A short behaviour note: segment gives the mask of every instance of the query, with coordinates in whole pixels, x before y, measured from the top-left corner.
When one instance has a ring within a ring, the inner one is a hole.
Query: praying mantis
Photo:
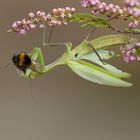
[[[132,84],[121,79],[124,78],[128,78],[132,75],[126,72],[123,72],[110,64],[104,63],[103,59],[109,59],[113,57],[114,56],[114,52],[106,50],[106,48],[108,48],[113,45],[117,45],[126,44],[129,42],[130,38],[129,36],[123,35],[111,35],[105,36],[89,41],[88,40],[90,35],[93,31],[93,30],[89,33],[87,37],[77,46],[73,47],[72,43],[49,43],[52,35],[52,30],[51,32],[48,41],[48,43],[45,43],[45,38],[46,28],[44,28],[43,37],[43,47],[50,48],[48,47],[54,46],[58,46],[62,45],[66,46],[66,50],[57,60],[50,64],[46,65],[45,64],[41,48],[34,48],[33,51],[28,54],[34,64],[34,67],[38,67],[37,71],[36,69],[35,71],[33,67],[29,67],[25,73],[21,71],[20,76],[28,78],[35,78],[41,75],[46,73],[51,70],[52,70],[58,66],[62,65],[66,65],[74,72],[81,77],[89,81],[97,83],[103,85],[113,86],[124,87],[128,87],[132,85]],[[89,62],[94,62],[95,64],[90,63],[85,60],[91,61]]]
[[[63,59],[63,61],[60,61],[60,58],[54,63],[50,65],[46,66],[44,66],[44,60],[43,55],[41,49],[42,48],[34,48],[32,52],[32,53],[29,54],[29,55],[25,53],[21,52],[16,55],[14,53],[13,60],[14,64],[16,65],[18,69],[19,69],[24,73],[20,73],[22,74],[22,76],[29,78],[27,77],[34,78],[37,76],[37,75],[45,73],[57,65],[64,64],[65,64]],[[59,45],[67,46],[67,48],[71,47],[71,43],[45,43],[46,29],[46,27],[45,26],[43,33],[43,46],[48,46],[46,47],[53,46],[61,46]],[[91,46],[91,47],[94,51],[102,63],[103,63],[103,61],[92,45]],[[49,38],[47,42],[49,42],[51,38],[53,31],[53,27],[49,36]],[[90,32],[86,38],[86,40],[88,39],[90,35],[90,34],[94,31]],[[68,58],[71,60],[74,58]],[[76,55],[78,54],[75,54],[75,57],[77,57]],[[28,71],[25,70],[28,68]],[[64,59],[64,54],[63,57]],[[30,61],[32,62],[29,62]],[[22,64],[19,64],[20,63]]]

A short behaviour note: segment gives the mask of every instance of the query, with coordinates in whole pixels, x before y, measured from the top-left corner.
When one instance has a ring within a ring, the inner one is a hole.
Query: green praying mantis
[[[71,70],[82,78],[92,82],[97,83],[103,85],[113,86],[122,87],[128,87],[132,86],[132,84],[121,79],[124,78],[128,78],[132,75],[126,72],[123,72],[115,67],[101,60],[106,60],[112,58],[116,54],[112,51],[108,51],[107,49],[112,46],[117,45],[123,45],[128,43],[131,38],[129,36],[118,34],[120,35],[109,35],[97,38],[89,41],[89,39],[88,41],[89,35],[77,46],[73,47],[72,43],[49,43],[52,33],[53,32],[51,32],[48,43],[45,43],[45,30],[44,28],[43,39],[43,47],[49,48],[51,46],[64,45],[66,48],[65,52],[60,56],[57,60],[50,64],[45,64],[41,48],[37,47],[32,50],[33,51],[28,54],[29,55],[32,61],[36,62],[36,64],[40,66],[39,68],[39,72],[35,71],[31,68],[27,69],[26,73],[20,72],[20,76],[28,78],[37,78],[37,77],[46,73],[61,65],[65,65],[69,67]]]

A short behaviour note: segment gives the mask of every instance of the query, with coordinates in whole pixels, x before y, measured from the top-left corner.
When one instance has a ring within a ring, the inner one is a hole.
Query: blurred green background
[[[12,63],[11,59],[14,52],[21,51],[30,51],[35,47],[39,47],[42,42],[42,30],[37,30],[30,33],[25,36],[19,36],[14,33],[9,34],[5,31],[10,28],[14,20],[26,18],[28,13],[32,11],[35,12],[38,10],[49,12],[53,8],[69,6],[74,7],[80,12],[89,10],[82,8],[79,4],[79,0],[58,0],[54,1],[50,0],[10,0],[0,0],[0,39],[1,43],[0,58],[0,79],[0,140],[133,140],[140,140],[140,99],[139,84],[140,80],[139,76],[140,68],[139,64],[124,64],[121,59],[114,59],[110,62],[122,70],[129,72],[134,76],[128,80],[135,85],[129,88],[118,88],[106,86],[103,86],[89,82],[77,76],[68,68],[64,66],[59,68],[32,81],[32,93],[34,97],[33,99],[31,95],[31,85],[29,80],[19,77],[16,71],[16,67],[12,64],[6,68],[3,66],[9,63]],[[80,29],[80,25],[76,24],[70,24],[68,27],[56,29],[51,42],[61,42],[72,41],[74,45],[79,44],[85,37],[90,29]],[[43,48],[45,60],[47,64],[53,61],[64,51],[65,47],[55,47],[49,49],[47,54]],[[115,33],[108,30],[98,30],[93,33],[93,38],[111,33]],[[121,28],[126,24],[122,21],[115,24]],[[122,2],[121,0],[115,1],[116,0],[111,0],[106,2],[112,2],[118,4]]]

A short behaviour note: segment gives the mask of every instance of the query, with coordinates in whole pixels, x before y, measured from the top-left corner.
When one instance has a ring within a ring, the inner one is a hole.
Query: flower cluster
[[[136,7],[140,5],[140,1],[138,0],[125,0],[124,3],[126,7]]]
[[[82,6],[87,8],[88,7],[92,8],[92,14],[94,14],[94,15],[99,13],[102,14],[106,14],[108,18],[116,18],[116,19],[120,17],[123,17],[126,21],[126,19],[130,19],[131,20],[128,27],[131,28],[136,28],[138,26],[139,22],[138,23],[138,18],[140,15],[140,9],[136,7],[140,7],[140,1],[138,0],[125,0],[124,2],[124,6],[122,9],[120,6],[112,4],[113,3],[108,4],[104,2],[100,2],[99,0],[82,0],[81,3]]]
[[[124,3],[124,7],[125,5],[124,10],[127,14],[128,13],[133,20],[129,23],[129,28],[136,28],[138,26],[139,22],[138,21],[138,17],[140,17],[140,9],[138,8],[140,5],[140,1],[138,0],[125,0]]]
[[[131,48],[127,46],[127,45],[120,48],[121,52],[122,55],[121,55],[124,62],[128,63],[133,62],[140,62],[140,56],[138,54],[140,50],[140,43],[136,42],[138,43],[134,43],[136,44],[132,47]]]
[[[12,25],[11,29],[7,32],[18,32],[16,33],[24,35],[28,32],[33,30],[38,27],[41,28],[43,28],[47,26],[47,25],[51,27],[54,27],[63,25],[67,25],[69,20],[70,20],[72,16],[75,11],[75,8],[66,7],[64,8],[53,9],[52,12],[53,13],[47,13],[40,11],[35,12],[37,13],[32,13],[32,12],[28,14],[28,19],[26,19],[28,20],[24,19],[17,21],[15,21]]]
[[[92,13],[95,14],[102,13],[102,14],[106,13],[108,17],[112,17],[114,16],[116,17],[121,15],[125,13],[124,12],[118,5],[113,5],[112,3],[110,4],[104,3],[106,2],[101,2],[98,0],[82,0],[81,3],[82,6],[87,7],[91,7],[93,8]]]

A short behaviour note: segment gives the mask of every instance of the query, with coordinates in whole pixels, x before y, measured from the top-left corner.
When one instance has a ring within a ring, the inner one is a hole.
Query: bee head
[[[14,54],[12,58],[12,60],[14,64],[18,64],[19,60],[19,54]]]

